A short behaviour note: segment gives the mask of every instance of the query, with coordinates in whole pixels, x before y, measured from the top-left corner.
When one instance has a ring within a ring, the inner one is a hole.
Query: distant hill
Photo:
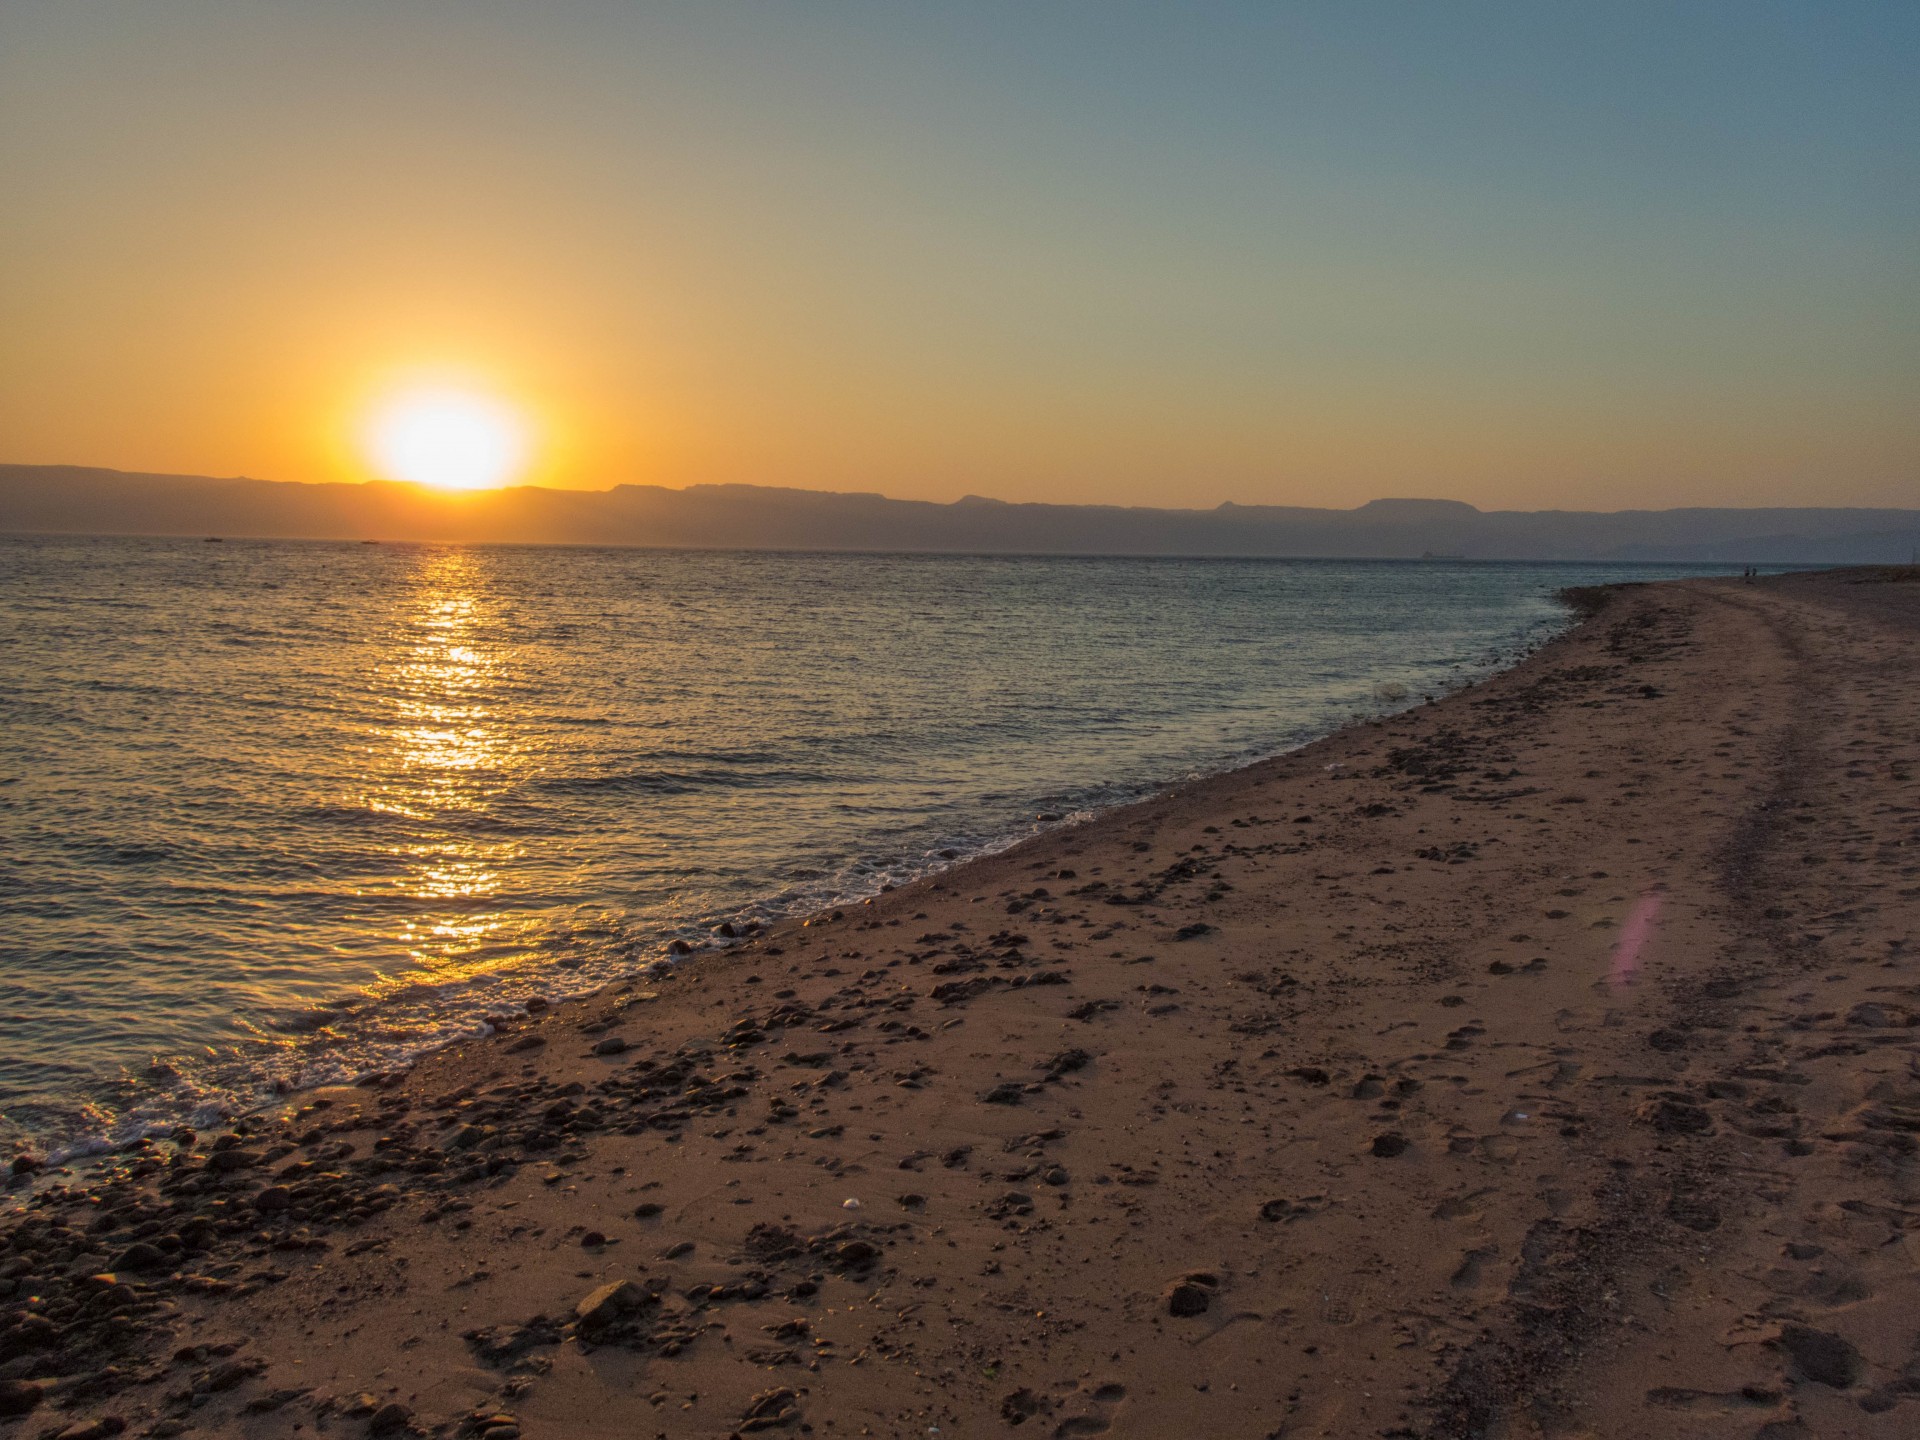
[[[1009,503],[970,496],[949,504],[747,485],[621,486],[600,493],[523,487],[453,496],[400,484],[312,484],[123,472],[85,467],[0,465],[0,533],[44,532],[809,550],[1415,558],[1427,554],[1468,558],[1823,563],[1905,562],[1920,546],[1920,509],[1789,508],[1591,512],[1483,510],[1449,499],[1381,499],[1351,510],[1225,504],[1206,510]]]

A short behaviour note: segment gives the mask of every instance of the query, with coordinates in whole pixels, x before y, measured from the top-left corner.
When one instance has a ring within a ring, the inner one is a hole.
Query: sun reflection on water
[[[510,662],[500,636],[505,621],[487,583],[485,558],[465,549],[427,553],[396,615],[391,649],[378,674],[387,713],[374,733],[368,807],[410,822],[388,851],[395,869],[363,894],[416,903],[381,910],[399,921],[395,940],[412,963],[372,988],[380,994],[406,984],[468,979],[507,962],[519,950],[517,925],[498,904],[504,876],[524,854],[525,846],[513,837],[474,834],[515,774],[515,747],[505,706]]]

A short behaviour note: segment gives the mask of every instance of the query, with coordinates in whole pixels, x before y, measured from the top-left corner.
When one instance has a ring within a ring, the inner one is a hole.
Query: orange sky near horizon
[[[1913,246],[1916,115],[1897,57],[1917,29],[1896,5],[1786,6],[1770,21],[1732,4],[1654,23],[1635,6],[1579,18],[1496,4],[1448,20],[1409,4],[1385,27],[1338,7],[1204,6],[1179,20],[1147,5],[898,7],[833,3],[797,10],[562,1],[540,12],[499,4],[27,2],[0,22],[0,460],[301,480],[372,479],[367,417],[399,390],[437,384],[497,397],[526,418],[529,483],[572,487],[743,482],[921,497],[1208,506],[1223,502],[1353,506],[1382,495],[1450,496],[1488,508],[1610,509],[1695,504],[1920,504],[1920,265]]]

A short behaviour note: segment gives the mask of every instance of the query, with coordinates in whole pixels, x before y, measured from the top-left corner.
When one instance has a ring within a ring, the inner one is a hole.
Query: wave
[[[829,778],[815,771],[727,769],[715,768],[689,772],[648,770],[586,776],[546,778],[534,783],[539,792],[554,795],[585,795],[615,793],[669,796],[715,791],[763,789],[818,784]]]

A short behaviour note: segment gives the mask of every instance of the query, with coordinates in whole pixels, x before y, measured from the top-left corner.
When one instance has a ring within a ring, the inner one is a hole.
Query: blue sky
[[[949,498],[962,493],[1133,503],[1353,503],[1408,492],[1527,507],[1687,503],[1920,503],[1920,225],[1920,6],[1909,4],[995,4],[235,3],[4,3],[0,15],[0,391],[7,458],[314,478],[365,478],[351,439],[355,409],[411,374],[453,375],[523,403],[545,437],[534,479],[577,485],[745,480]]]

